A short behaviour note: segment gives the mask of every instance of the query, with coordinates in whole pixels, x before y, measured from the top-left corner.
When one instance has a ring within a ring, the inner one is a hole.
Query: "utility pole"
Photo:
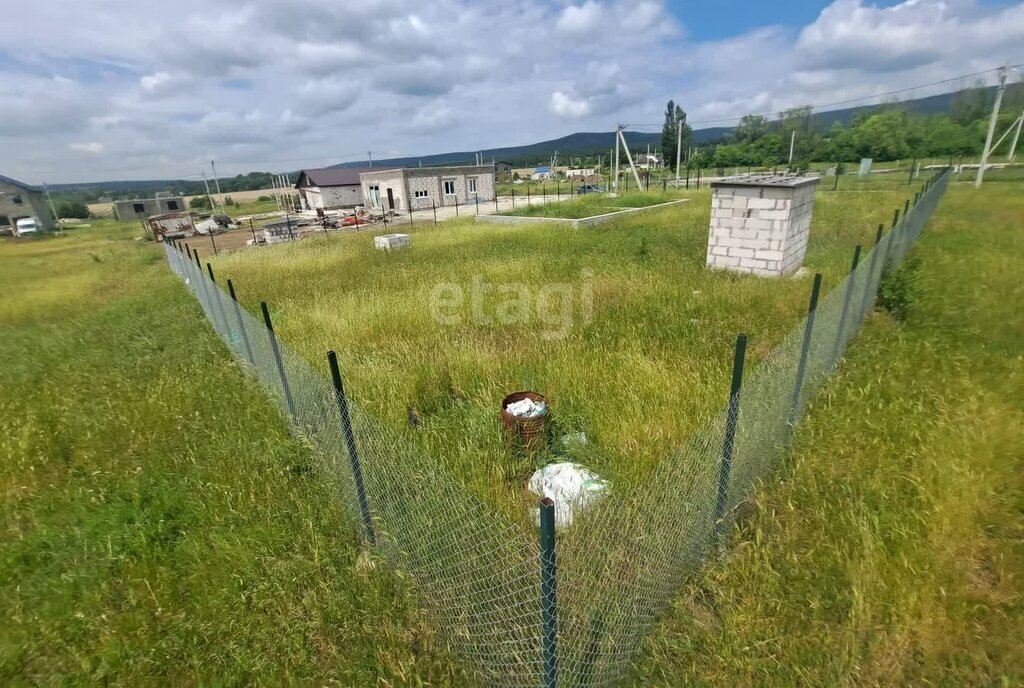
[[[676,187],[678,188],[680,166],[681,146],[681,135],[682,131],[680,118],[677,115],[676,119],[677,135],[676,164],[675,175]]]
[[[281,209],[281,199],[278,187],[277,176],[271,172],[272,191],[278,211],[282,210]]]
[[[791,134],[791,141],[790,145],[789,154],[788,164],[791,165],[793,160],[795,141],[795,136],[796,130],[794,129]]]
[[[616,190],[618,189],[619,181],[619,167],[620,163],[619,152],[620,146],[619,139],[619,135],[622,125],[617,123],[615,138],[614,169],[614,178],[612,182],[612,187]]]
[[[1014,162],[1017,145],[1020,137],[1022,126],[1024,123],[1024,110],[1017,122],[1017,126],[1010,148],[1008,159],[1010,163]]]
[[[214,178],[216,188],[220,205],[220,211],[223,216],[224,213],[223,196],[219,184],[219,179],[217,176],[215,165],[213,160],[211,160],[211,166]]]
[[[48,185],[43,181],[43,186],[49,207],[53,216],[55,226],[59,227],[59,219],[52,200],[49,190]]]
[[[215,208],[208,181],[205,171],[203,171],[202,176],[203,176],[204,184],[206,191],[206,195],[210,204],[211,208],[211,212],[213,212]]]
[[[1007,69],[1005,66],[1000,68],[999,73],[999,85],[997,91],[992,113],[990,119],[987,135],[981,158],[975,183],[975,188],[979,188],[983,181],[985,169],[991,149],[991,145],[994,134],[1005,86],[1007,75]]]
[[[637,171],[623,134],[624,125],[619,125],[618,135],[635,180],[638,190],[643,188]]]

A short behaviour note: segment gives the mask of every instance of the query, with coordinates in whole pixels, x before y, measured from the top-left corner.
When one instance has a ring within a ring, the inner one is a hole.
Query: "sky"
[[[669,97],[683,106],[694,128],[735,123],[728,118],[869,96],[1024,61],[1024,2],[987,2],[983,0],[918,0],[872,3],[861,0],[810,1],[564,0],[363,0],[353,3],[306,0],[163,1],[151,0],[50,0],[12,5],[0,26],[0,173],[31,183],[199,177],[214,158],[221,177],[255,170],[280,172],[356,160],[437,153],[532,143],[581,131],[611,131],[620,122],[645,132],[658,130]],[[904,99],[970,86],[974,78],[904,93]]]

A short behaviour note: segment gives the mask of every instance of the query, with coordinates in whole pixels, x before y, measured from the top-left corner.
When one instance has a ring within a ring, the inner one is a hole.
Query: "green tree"
[[[202,195],[194,196],[189,202],[189,209],[212,209],[212,206],[209,197]]]
[[[91,216],[88,208],[85,203],[78,201],[64,201],[57,204],[56,209],[59,218],[87,219]]]
[[[740,120],[738,124],[731,134],[730,138],[733,143],[752,143],[768,135],[770,127],[768,120],[764,116],[756,115],[745,115]]]
[[[681,128],[681,143],[683,151],[689,146],[692,135],[692,129],[686,122],[687,116],[680,106],[669,100],[666,109],[660,146],[665,165],[674,168],[677,155],[677,145]]]

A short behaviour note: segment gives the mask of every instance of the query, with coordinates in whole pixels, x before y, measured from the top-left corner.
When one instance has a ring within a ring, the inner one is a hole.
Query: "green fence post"
[[[883,225],[880,223],[877,228],[874,246],[869,264],[868,278],[861,304],[861,318],[874,303],[874,291],[872,287],[874,280],[874,273],[878,259],[879,247],[884,232]]]
[[[555,533],[555,507],[552,499],[545,497],[540,500],[539,510],[540,517],[541,614],[542,632],[541,636],[543,671],[542,684],[545,688],[556,688],[558,668],[557,639],[558,634],[557,621],[557,559]]]
[[[794,391],[792,395],[788,425],[790,434],[795,427],[800,403],[802,387],[804,380],[812,333],[820,291],[822,279],[821,273],[816,273],[813,282],[807,316],[806,317],[803,337],[795,381]]]
[[[282,385],[282,389],[289,415],[293,425],[296,423],[296,414],[293,400],[282,358],[278,341],[273,326],[269,310],[265,301],[261,301],[260,305],[265,325],[267,329],[270,342],[276,365]]]
[[[371,544],[377,544],[366,494],[362,472],[349,412],[347,399],[344,389],[335,351],[329,351],[327,355],[340,416],[350,464],[356,489],[360,512],[366,536]]]
[[[242,313],[240,305],[238,302],[234,287],[231,279],[227,279],[227,284],[230,296],[232,300],[234,309],[240,330],[247,357],[251,365],[255,367],[255,360]]]
[[[207,261],[206,265],[209,277],[212,284],[212,300],[216,302],[216,312],[219,313],[221,324],[223,325],[225,336],[229,335],[230,329],[218,292],[219,291],[211,264]],[[216,315],[215,322],[216,324]]]
[[[851,301],[855,275],[859,263],[862,247],[858,244],[855,249],[847,285],[846,286],[843,305],[841,310],[836,339],[833,352],[833,365],[837,362],[842,352],[842,348],[846,317],[849,307]]]
[[[734,441],[738,419],[741,388],[747,338],[744,333],[737,336],[735,345],[731,387],[726,421],[725,436],[723,443],[715,516],[714,532],[716,541],[720,535],[726,508],[730,475],[734,449]]]

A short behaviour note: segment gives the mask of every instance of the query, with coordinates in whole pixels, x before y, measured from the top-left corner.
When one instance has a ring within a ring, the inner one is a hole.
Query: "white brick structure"
[[[391,209],[398,211],[419,210],[458,204],[466,206],[493,200],[495,192],[495,174],[493,165],[442,167],[419,167],[384,170],[363,171],[360,175],[363,196],[368,208]]]
[[[806,249],[813,207],[815,188],[820,179],[816,177],[799,177],[776,175],[745,175],[712,182],[712,207],[706,263],[708,267],[770,277],[786,276],[798,270],[802,265]]]

